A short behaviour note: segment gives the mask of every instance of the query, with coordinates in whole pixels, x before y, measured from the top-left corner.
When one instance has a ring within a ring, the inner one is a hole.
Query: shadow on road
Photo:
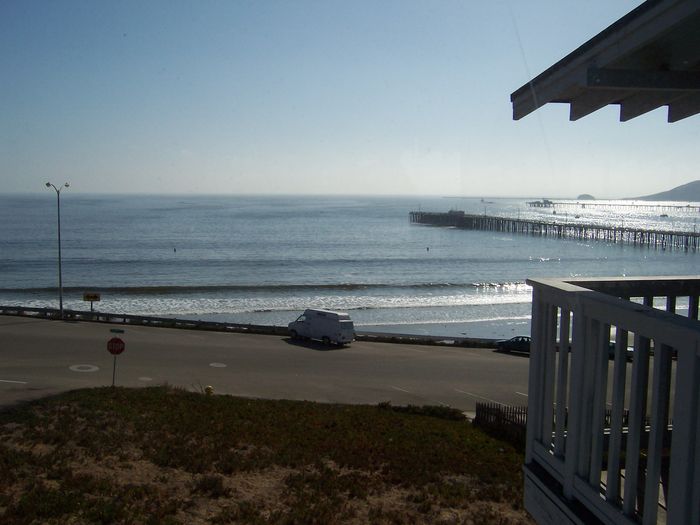
[[[291,346],[295,346],[300,348],[304,348],[311,349],[317,351],[334,351],[341,350],[345,347],[332,344],[326,345],[321,342],[310,340],[303,340],[299,339],[285,338],[284,341]]]
[[[2,321],[0,324],[0,326],[4,327],[7,326],[14,326],[28,324],[35,322],[35,318],[21,318],[16,320],[10,321],[5,321],[6,318],[3,317]]]
[[[522,352],[514,350],[504,350],[494,349],[493,352],[505,355],[510,355],[515,357],[528,358],[531,356],[528,352]]]

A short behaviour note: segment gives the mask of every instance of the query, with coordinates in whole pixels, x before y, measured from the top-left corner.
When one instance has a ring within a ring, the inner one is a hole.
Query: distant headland
[[[677,187],[670,190],[650,195],[632,198],[635,200],[662,201],[700,202],[700,179]]]

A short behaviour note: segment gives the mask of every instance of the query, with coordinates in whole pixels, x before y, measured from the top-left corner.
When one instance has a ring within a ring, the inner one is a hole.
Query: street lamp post
[[[63,319],[62,277],[61,260],[61,234],[60,211],[60,194],[62,189],[69,187],[69,182],[57,187],[49,181],[45,184],[47,188],[51,187],[55,190],[57,197],[57,214],[58,248],[58,272],[59,294],[59,302],[60,318]]]

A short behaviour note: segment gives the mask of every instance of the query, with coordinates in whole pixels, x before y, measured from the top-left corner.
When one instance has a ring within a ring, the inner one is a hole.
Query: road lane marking
[[[526,397],[528,397],[528,394],[516,391],[515,394]]]
[[[68,367],[71,371],[84,373],[82,372],[95,372],[99,370],[100,369],[96,366],[88,364],[76,364],[78,365],[73,365],[69,367]]]
[[[428,353],[428,351],[422,349],[412,348],[404,348],[404,350],[407,350],[412,351],[418,353]]]
[[[144,377],[140,377],[137,379],[144,382],[148,382],[152,381],[152,379],[151,377],[142,376]]]
[[[489,402],[497,404],[503,406],[507,406],[504,404],[496,401],[476,394],[468,392],[458,389],[454,389],[456,392],[465,394],[466,395],[476,398],[485,400]]]
[[[390,387],[396,390],[399,391],[406,393],[412,393],[409,391],[395,386],[392,386]]]
[[[209,364],[210,367],[219,368],[223,368],[227,367],[227,365],[223,363],[215,362]]]
[[[26,384],[28,383],[24,381],[8,380],[0,380],[0,382],[5,383],[22,384]]]

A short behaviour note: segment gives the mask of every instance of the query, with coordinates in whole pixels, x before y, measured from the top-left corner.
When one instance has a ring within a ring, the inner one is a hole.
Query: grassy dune
[[[0,412],[0,522],[7,524],[52,523],[178,523],[324,524],[343,523],[487,523],[508,524],[531,523],[522,507],[522,457],[510,446],[487,436],[464,420],[459,412],[441,407],[354,406],[210,396],[167,387],[139,389],[105,388],[74,391]]]

